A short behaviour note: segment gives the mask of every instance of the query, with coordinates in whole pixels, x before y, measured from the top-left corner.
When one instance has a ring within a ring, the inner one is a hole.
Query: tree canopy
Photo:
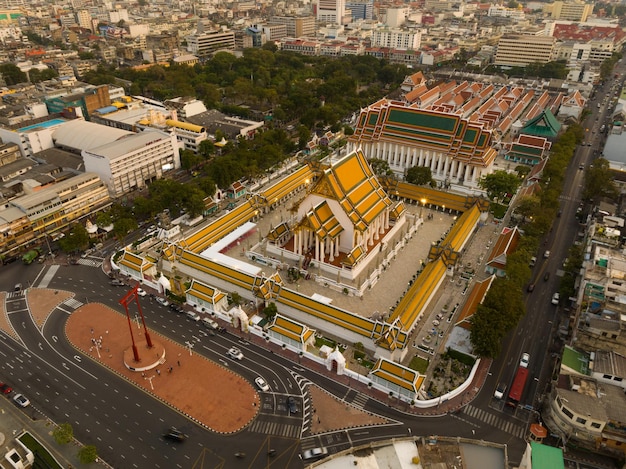
[[[521,182],[518,176],[503,170],[498,170],[482,177],[478,183],[480,187],[486,191],[489,198],[493,200],[502,199],[508,194],[509,196],[514,194]]]
[[[433,181],[431,168],[423,166],[415,166],[408,169],[406,173],[406,181],[413,184],[420,185],[432,185]]]

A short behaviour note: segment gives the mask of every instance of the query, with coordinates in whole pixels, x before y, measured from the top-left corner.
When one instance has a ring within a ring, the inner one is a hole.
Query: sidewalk
[[[0,397],[0,433],[4,434],[5,440],[3,447],[11,447],[15,438],[23,431],[27,431],[44,446],[62,467],[89,468],[93,469],[100,467],[98,463],[84,464],[79,461],[78,456],[78,451],[80,448],[80,444],[76,442],[65,445],[59,445],[51,434],[55,426],[31,406],[23,410],[14,405],[10,398]],[[100,460],[100,464],[107,465]]]

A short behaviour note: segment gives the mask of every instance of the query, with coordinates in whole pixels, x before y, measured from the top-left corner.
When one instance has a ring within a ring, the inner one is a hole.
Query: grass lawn
[[[427,370],[429,364],[429,360],[423,358],[415,355],[409,364],[409,368],[414,370],[422,374],[425,374]]]
[[[495,203],[491,203],[490,206],[490,210],[493,215],[495,219],[499,219],[499,220],[503,219],[506,213],[508,206],[500,204]]]

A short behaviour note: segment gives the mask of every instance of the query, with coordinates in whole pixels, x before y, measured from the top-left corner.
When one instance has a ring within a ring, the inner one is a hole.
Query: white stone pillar
[[[316,235],[315,240],[315,257],[316,261],[320,261],[319,255],[320,253],[319,239]]]

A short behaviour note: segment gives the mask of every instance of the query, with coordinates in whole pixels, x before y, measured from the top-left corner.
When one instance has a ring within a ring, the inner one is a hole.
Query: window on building
[[[601,424],[597,422],[592,422],[591,425],[592,429],[593,428],[599,429],[601,426]]]
[[[562,407],[562,411],[568,418],[573,419],[574,415],[574,414],[565,407]]]
[[[583,425],[587,424],[586,423],[586,419],[585,419],[581,417],[577,417],[576,419],[576,423]]]

